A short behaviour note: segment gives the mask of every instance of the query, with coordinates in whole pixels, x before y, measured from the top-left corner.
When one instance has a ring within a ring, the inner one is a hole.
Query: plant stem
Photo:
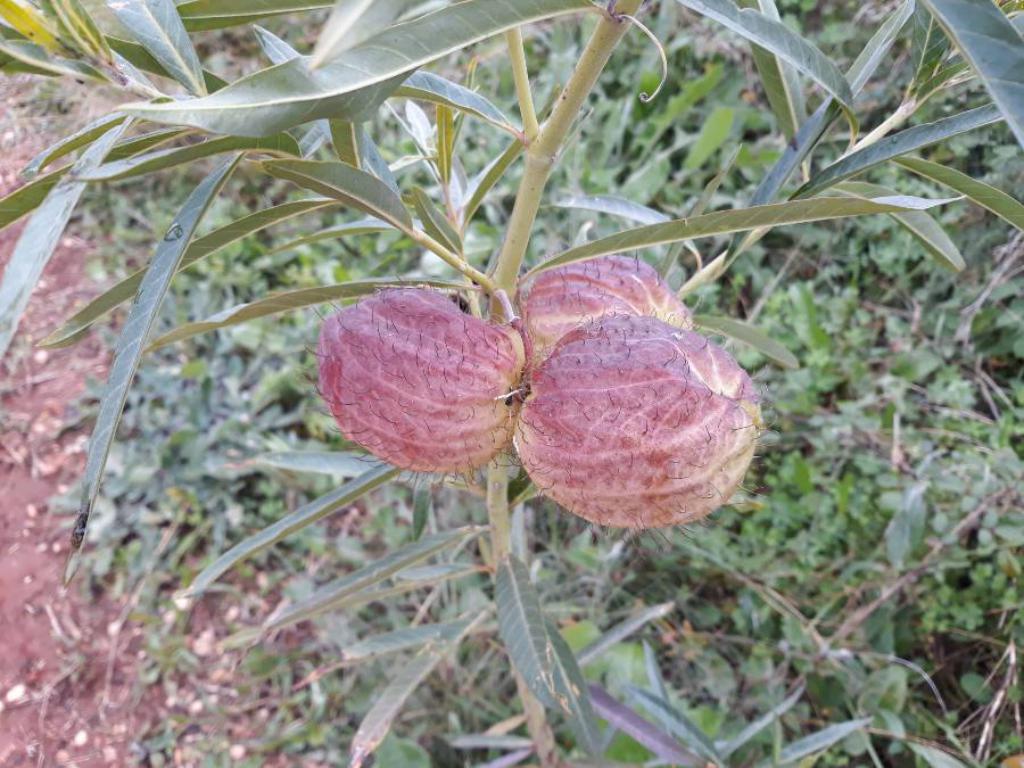
[[[494,293],[498,288],[492,278],[473,267],[458,255],[454,253],[425,233],[417,230],[411,226],[402,230],[410,238],[419,245],[432,252],[471,281],[482,288],[490,294]]]
[[[519,28],[515,28],[506,33],[507,44],[512,65],[514,78],[523,126],[523,133],[525,141],[529,143],[535,139],[539,131],[539,127],[532,94],[521,32]]]
[[[504,242],[494,272],[494,282],[499,289],[504,289],[511,297],[515,297],[518,275],[525,256],[543,192],[563,143],[615,47],[629,28],[630,21],[605,11],[583,52],[572,75],[558,98],[551,114],[527,150],[525,168],[508,226]],[[622,0],[616,11],[627,14],[635,13],[642,0]]]

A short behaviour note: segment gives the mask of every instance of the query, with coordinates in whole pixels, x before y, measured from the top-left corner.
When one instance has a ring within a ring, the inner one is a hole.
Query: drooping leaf
[[[365,41],[394,22],[405,9],[413,3],[408,0],[337,0],[327,21],[320,33],[310,61],[310,68],[316,69],[345,51]]]
[[[748,725],[733,738],[721,743],[716,743],[716,748],[724,760],[748,743],[762,731],[791,709],[797,703],[804,693],[804,687],[801,685],[789,696],[766,713]]]
[[[701,729],[666,701],[644,690],[631,686],[626,688],[627,697],[637,702],[651,713],[671,733],[681,740],[700,757],[717,765],[725,765],[724,760],[714,745]]]
[[[652,606],[636,613],[608,630],[578,653],[579,664],[585,666],[596,660],[613,646],[621,642],[648,624],[671,613],[674,608],[674,603],[670,602]]]
[[[20,235],[0,280],[0,359],[5,354],[14,336],[30,296],[59,242],[61,236],[85,188],[85,183],[77,178],[78,174],[85,173],[98,166],[127,127],[126,122],[112,127],[81,155],[71,168],[72,174],[63,178],[63,169],[39,178],[25,187],[20,194],[16,192],[0,201],[0,226],[17,218],[24,212],[40,205]]]
[[[280,313],[324,303],[357,298],[375,293],[380,290],[391,287],[419,285],[452,290],[465,289],[465,284],[439,280],[367,279],[337,284],[279,292],[258,300],[229,308],[204,320],[185,324],[159,337],[150,344],[149,351],[210,331],[229,327],[248,321]]]
[[[276,224],[307,213],[338,206],[335,200],[314,199],[289,202],[249,215],[228,224],[190,243],[178,267],[178,271],[185,269],[198,261],[214,254],[256,232]],[[144,268],[125,278],[78,310],[39,343],[44,347],[62,347],[73,343],[94,323],[134,295],[145,274]],[[382,222],[379,227],[387,228]]]
[[[23,176],[32,177],[52,162],[94,142],[112,128],[125,120],[126,116],[117,112],[97,119],[35,156],[22,171]]]
[[[799,368],[799,361],[790,351],[755,327],[747,323],[723,316],[699,315],[694,318],[694,322],[699,328],[716,333],[741,342],[753,348],[772,361],[785,368],[794,369]]]
[[[1024,148],[1024,39],[997,4],[991,0],[922,0],[938,20],[983,82],[1020,144]]]
[[[1024,231],[1024,204],[1002,191],[983,182],[974,179],[954,169],[916,157],[901,157],[894,159],[895,163],[915,173],[952,189],[964,195],[973,202],[992,212],[1018,229]]]
[[[376,697],[373,705],[362,721],[352,741],[350,749],[350,768],[361,768],[384,740],[399,712],[413,692],[444,658],[452,652],[475,624],[483,619],[486,614],[482,614],[475,619],[466,623],[462,632],[450,640],[431,643],[420,651],[390,680],[388,684]]]
[[[862,729],[871,722],[871,718],[864,718],[831,725],[789,744],[780,751],[778,765],[786,765],[794,763],[812,755],[820,753],[828,749],[846,737]]]
[[[184,86],[193,94],[202,95],[207,93],[201,64],[173,0],[109,0],[108,6],[136,41],[146,49],[173,78]]]
[[[341,648],[341,659],[346,662],[361,662],[373,660],[388,655],[418,648],[429,643],[445,643],[463,635],[474,619],[466,619],[458,621],[435,624],[426,624],[413,627],[406,627],[389,632],[370,636]]]
[[[400,547],[376,561],[319,588],[310,596],[295,603],[279,613],[270,616],[263,624],[263,631],[269,631],[310,619],[332,609],[349,597],[370,592],[370,588],[382,583],[400,571],[418,563],[481,534],[486,529],[479,526],[466,526],[461,528],[430,535]]]
[[[190,163],[199,159],[229,152],[253,151],[276,155],[299,157],[300,149],[294,138],[285,133],[265,138],[233,137],[220,137],[182,147],[161,150],[105,164],[96,169],[84,178],[89,181],[115,181],[136,177]]]
[[[501,129],[518,135],[520,129],[499,109],[490,101],[481,95],[465,87],[430,72],[418,71],[409,76],[394,92],[395,96],[415,99],[449,107],[477,117]]]
[[[372,175],[344,163],[299,160],[293,161],[282,160],[264,162],[263,167],[271,175],[291,181],[307,189],[337,199],[373,216],[390,223],[398,229],[408,231],[412,225],[411,217],[401,200],[389,186]]]
[[[160,104],[137,104],[124,107],[129,112],[157,122],[191,125],[213,132],[254,136],[272,134],[320,117],[359,121],[371,112],[416,68],[513,27],[557,16],[593,10],[588,0],[532,0],[528,3],[495,3],[491,0],[466,0],[389,29],[351,49],[317,70],[310,70],[307,59],[301,58],[249,75],[205,98]]]
[[[73,553],[66,578],[72,575],[76,566],[74,555],[84,539],[88,520],[97,497],[107,459],[131,384],[141,359],[145,344],[172,279],[202,217],[241,159],[241,155],[236,155],[225,162],[202,181],[189,196],[157,248],[117,342],[114,357],[100,403],[99,414],[90,439],[83,482],[81,507],[75,528]]]
[[[353,503],[366,494],[398,477],[401,471],[384,463],[379,463],[341,487],[308,503],[271,525],[235,545],[216,559],[199,573],[182,596],[190,598],[202,594],[222,575],[243,560],[269,547],[295,532],[315,523],[328,515]]]
[[[274,254],[284,252],[298,248],[302,246],[326,240],[332,240],[351,235],[368,234],[392,230],[392,226],[376,218],[365,218],[353,222],[322,230],[292,240],[275,247],[270,253]]]
[[[811,43],[791,30],[779,21],[751,8],[740,9],[730,0],[676,0],[683,5],[718,22],[779,58],[823,87],[852,118],[853,93],[849,83],[833,62]]]
[[[819,172],[794,194],[794,198],[808,198],[839,182],[903,155],[963,133],[1002,121],[1002,117],[997,106],[991,105],[970,110],[927,124],[916,126],[886,137],[860,150],[847,155]]]
[[[964,269],[965,262],[958,248],[938,222],[923,210],[889,214],[892,218],[912,235],[924,247],[926,251],[940,266],[955,272]],[[856,181],[848,181],[835,185],[835,191],[842,195],[864,199],[873,199],[889,197],[897,193],[887,187]]]
[[[538,595],[530,581],[528,571],[521,561],[511,555],[498,565],[495,586],[495,598],[500,636],[508,652],[512,664],[531,692],[548,707],[557,707],[554,676],[552,667],[554,650],[548,637]]]
[[[687,749],[664,731],[615,699],[603,688],[596,684],[590,684],[589,689],[593,705],[598,715],[607,721],[610,726],[623,732],[638,742],[660,759],[668,764],[696,768],[703,768],[707,763],[697,755]]]
[[[547,269],[582,260],[685,240],[760,228],[843,218],[853,216],[927,209],[950,201],[925,199],[902,196],[887,199],[881,198],[870,201],[855,199],[829,198],[814,198],[734,210],[719,211],[687,219],[683,219],[631,229],[570,249],[543,262],[526,273],[532,275]]]
[[[557,201],[553,205],[560,208],[586,210],[616,216],[643,224],[653,224],[669,221],[671,217],[647,206],[641,205],[625,198],[609,195],[587,195],[585,196],[570,196]]]
[[[777,119],[780,128],[787,139],[792,140],[806,117],[805,102],[800,84],[792,67],[759,45],[753,44],[752,49],[753,58],[770,106]],[[748,7],[756,7],[767,17],[775,21],[782,21],[774,0],[745,0],[741,5]]]

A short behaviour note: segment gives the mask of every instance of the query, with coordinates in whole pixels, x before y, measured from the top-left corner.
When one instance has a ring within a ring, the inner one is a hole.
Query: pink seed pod
[[[462,312],[448,296],[432,289],[389,289],[333,314],[323,324],[318,347],[320,391],[344,435],[378,457],[402,469],[460,474],[485,464],[509,444],[514,425],[512,409],[504,400],[516,387],[525,362],[521,335],[510,327],[495,325]]]
[[[572,264],[543,272],[526,286],[523,310],[528,330],[537,350],[541,352],[551,348],[565,334],[590,320],[613,314],[650,316],[687,330],[693,329],[692,314],[652,267],[639,259],[625,256],[609,256]]]
[[[565,335],[531,376],[530,392],[522,409],[514,443],[524,466],[537,487],[571,512],[594,523],[612,527],[642,529],[685,524],[699,520],[729,501],[751,462],[762,423],[757,394],[748,375],[728,353],[699,334],[673,327],[655,318],[619,315],[603,317]]]

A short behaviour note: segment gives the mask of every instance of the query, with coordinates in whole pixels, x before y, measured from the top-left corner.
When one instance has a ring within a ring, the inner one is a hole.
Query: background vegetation
[[[665,685],[668,697],[709,740],[724,739],[802,689],[798,702],[743,750],[743,764],[782,758],[781,748],[833,722],[867,718],[868,730],[851,732],[818,765],[987,765],[1023,752],[1020,706],[1024,451],[1024,241],[1005,222],[961,202],[938,213],[964,255],[968,269],[957,275],[935,269],[916,240],[885,217],[776,230],[740,259],[727,277],[688,298],[695,310],[751,319],[800,358],[799,370],[780,370],[743,346],[734,350],[766,394],[771,429],[747,482],[747,501],[692,529],[627,537],[593,529],[541,499],[522,506],[538,589],[570,647],[580,651],[608,628],[648,607],[670,604],[634,635],[602,649],[584,672],[622,700],[637,702],[635,688]],[[149,625],[144,686],[159,686],[176,701],[175,716],[140,740],[154,766],[170,760],[175,746],[202,764],[221,765],[241,733],[252,766],[273,759],[338,764],[390,660],[337,669],[337,661],[357,636],[386,631],[422,615],[447,620],[484,601],[490,578],[484,573],[457,591],[429,588],[282,632],[248,651],[215,654],[214,669],[195,652],[196,626],[222,637],[251,625],[273,606],[409,540],[424,510],[429,531],[484,519],[478,500],[416,479],[387,486],[331,519],[249,560],[192,612],[180,610],[172,595],[224,548],[337,484],[337,476],[279,467],[274,452],[344,447],[315,393],[313,354],[320,316],[307,310],[197,337],[151,354],[133,386],[93,525],[99,547],[86,559],[86,589],[141,595],[134,616]],[[668,48],[670,79],[649,105],[634,97],[658,82],[658,54],[640,33],[631,34],[608,68],[551,184],[549,199],[611,190],[675,216],[684,216],[713,176],[727,168],[708,210],[741,206],[782,149],[744,41],[666,2],[647,19]],[[331,211],[241,242],[178,276],[160,322],[168,329],[268,292],[408,270],[420,256],[390,232],[285,246],[292,238],[354,218]],[[501,751],[466,748],[467,738],[518,714],[501,649],[484,633],[418,690],[379,756],[380,765],[459,766],[494,760]],[[77,231],[104,234],[92,272],[97,284],[112,282],[146,263],[153,243],[204,167],[91,189]],[[1004,125],[959,136],[925,155],[1012,193],[1024,189],[1024,156]],[[842,62],[853,60],[884,9],[875,4],[779,2],[783,16]],[[566,80],[585,36],[580,24],[559,22],[530,29],[527,51],[543,104]],[[373,123],[374,139],[408,182],[430,183],[416,157],[420,114],[402,106]],[[542,254],[612,228],[603,216],[550,209],[535,247]],[[514,89],[500,40],[478,47],[471,71],[480,90],[514,113]],[[246,214],[253,200],[281,202],[290,192],[285,184],[254,187],[241,174],[207,217],[210,228]],[[905,45],[862,96],[862,116],[891,114],[912,61]],[[231,31],[195,38],[243,72],[262,55],[256,41]],[[466,248],[471,255],[497,249],[510,197],[493,195]],[[467,120],[459,138],[464,166],[474,173],[495,154],[495,134]],[[922,196],[945,197],[946,191],[887,167],[873,172],[870,181]],[[914,120],[934,119],[979,103],[978,86],[959,86]],[[284,18],[266,25],[305,51],[316,36]],[[607,756],[630,764],[652,755],[620,733]],[[37,87],[41,113],[60,108],[65,92],[48,82]],[[454,80],[466,79],[466,59],[441,67]],[[694,266],[685,258],[669,278],[677,287]],[[95,416],[95,399],[79,404],[83,424]],[[73,516],[79,495],[72,489],[63,507]],[[838,134],[825,153],[840,154],[846,144]],[[516,171],[500,187],[512,194]]]

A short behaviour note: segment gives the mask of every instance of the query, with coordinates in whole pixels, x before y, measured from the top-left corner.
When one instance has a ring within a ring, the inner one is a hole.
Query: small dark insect
[[[513,406],[515,404],[524,404],[530,393],[530,386],[528,383],[524,383],[523,385],[509,393],[504,400],[505,405],[509,407]]]
[[[74,550],[79,549],[84,541],[89,515],[87,511],[83,510],[79,514],[76,519],[71,535],[71,545]]]
[[[471,309],[468,301],[462,294],[452,294],[451,299],[459,308],[464,314],[471,314]]]

